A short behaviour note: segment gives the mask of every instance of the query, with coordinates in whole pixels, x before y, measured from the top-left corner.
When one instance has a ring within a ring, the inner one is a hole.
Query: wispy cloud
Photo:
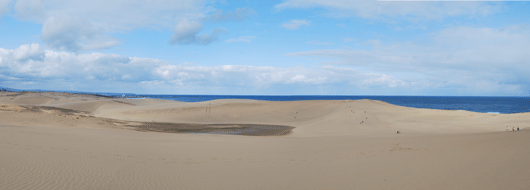
[[[69,17],[50,17],[44,22],[41,34],[41,39],[51,47],[55,49],[66,51],[73,51],[73,52],[102,49],[106,49],[121,44],[118,40],[106,35],[102,30],[97,28],[91,23],[81,19],[71,16]]]
[[[307,44],[314,45],[333,45],[333,43],[325,42],[314,41],[311,41],[307,42]]]
[[[9,7],[8,7],[12,0],[0,0],[0,18],[9,11]]]
[[[170,42],[171,44],[184,45],[194,44],[207,45],[217,40],[218,36],[227,32],[226,28],[215,28],[211,34],[198,34],[203,28],[201,23],[197,21],[192,21],[184,20],[179,23],[174,30],[173,36],[171,37]]]
[[[236,42],[248,42],[246,43],[253,41],[251,40],[255,39],[255,36],[242,36],[240,37],[227,40],[226,41],[227,43]]]
[[[235,21],[239,22],[254,15],[257,15],[255,11],[247,7],[243,7],[245,8],[239,8],[234,11],[235,12],[229,11],[228,10],[225,14],[222,10],[218,10],[213,13],[213,14],[208,16],[203,19],[205,21],[209,21],[224,22]]]
[[[13,2],[12,11],[15,17],[21,20],[34,22],[43,24],[41,39],[50,47],[62,51],[78,52],[85,51],[104,49],[115,46],[120,45],[120,40],[113,38],[110,34],[118,32],[126,32],[134,29],[141,28],[169,29],[175,27],[178,21],[184,19],[193,20],[197,20],[203,17],[208,11],[205,7],[206,2],[201,0],[196,1],[182,0],[163,0],[154,2],[142,0],[120,1],[107,1],[103,0],[85,1],[55,0],[57,1],[35,1],[19,0]],[[0,11],[4,10],[5,0],[0,0]],[[102,4],[106,6],[97,6]]]
[[[289,30],[295,30],[301,27],[302,26],[309,26],[311,22],[312,21],[304,20],[298,20],[294,19],[292,20],[284,23],[280,25],[282,27]]]
[[[393,2],[389,1],[343,0],[287,0],[275,6],[277,10],[304,8],[324,7],[330,10],[329,15],[336,17],[353,16],[358,16],[366,18],[399,17],[406,17],[416,19],[441,19],[446,17],[468,15],[475,15],[482,16],[491,14],[502,11],[504,7],[498,2],[475,1],[447,2],[435,2],[405,1]]]

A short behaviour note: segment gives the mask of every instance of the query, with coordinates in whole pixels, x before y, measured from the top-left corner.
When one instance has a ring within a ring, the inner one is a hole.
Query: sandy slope
[[[191,103],[149,99],[137,100],[112,99],[101,97],[60,93],[0,93],[0,189],[530,189],[529,140],[530,113],[497,115],[460,111],[447,111],[407,108],[370,100],[348,101],[314,101],[272,102],[245,100],[219,100],[207,102]],[[185,123],[276,124],[297,127],[290,135],[279,137],[261,137],[222,135],[199,135],[141,132],[124,129],[105,118],[136,121],[151,121]],[[73,114],[48,109],[40,112],[30,111],[27,105],[65,108],[80,111]],[[517,132],[504,132],[507,125],[525,129]]]

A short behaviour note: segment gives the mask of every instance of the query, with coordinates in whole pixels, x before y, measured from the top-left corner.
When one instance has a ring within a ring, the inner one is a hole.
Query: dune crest
[[[16,106],[28,106],[28,105],[53,107],[77,111],[94,117],[126,121],[191,124],[244,124],[283,125],[296,127],[291,135],[299,137],[324,136],[383,136],[394,135],[398,130],[403,134],[444,134],[477,133],[503,131],[506,126],[518,126],[522,128],[526,128],[525,124],[530,122],[530,113],[503,114],[480,113],[458,110],[440,110],[412,108],[399,106],[380,101],[370,100],[330,100],[308,101],[287,101],[283,102],[248,100],[218,100],[203,102],[181,102],[168,100],[146,99],[132,99],[110,98],[98,96],[62,93],[30,93],[12,94],[4,93],[0,98],[0,102]]]

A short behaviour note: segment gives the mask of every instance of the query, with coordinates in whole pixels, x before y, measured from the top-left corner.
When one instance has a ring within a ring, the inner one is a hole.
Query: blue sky
[[[311,95],[418,95],[459,96],[529,96],[530,91],[530,2],[520,1],[423,1],[398,1],[314,0],[250,1],[170,0],[147,1],[135,0],[128,1],[0,0],[0,85],[8,88],[98,92],[116,92],[148,94]]]

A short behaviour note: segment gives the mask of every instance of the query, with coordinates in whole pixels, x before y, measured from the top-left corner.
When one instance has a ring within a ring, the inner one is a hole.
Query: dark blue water
[[[530,97],[482,97],[460,96],[267,96],[245,95],[138,95],[126,94],[126,97],[135,98],[147,97],[148,98],[164,99],[188,102],[197,102],[214,100],[219,99],[245,99],[271,101],[291,101],[314,100],[359,100],[363,99],[378,100],[401,106],[420,108],[424,108],[446,110],[463,110],[486,113],[490,112],[506,114],[511,113],[515,113],[530,112]]]

